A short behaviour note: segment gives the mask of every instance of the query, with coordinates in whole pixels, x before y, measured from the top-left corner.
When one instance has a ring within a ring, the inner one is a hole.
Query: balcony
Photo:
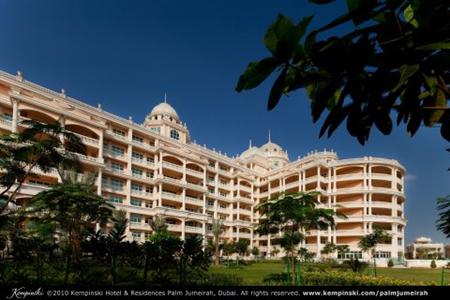
[[[152,197],[153,194],[152,193],[141,190],[133,190],[132,188],[131,193],[133,195],[134,195],[146,197]]]
[[[186,203],[190,203],[198,205],[203,205],[203,199],[195,198],[196,197],[185,196],[185,199]]]
[[[146,160],[134,157],[132,157],[132,162],[135,163],[145,166],[148,166],[152,168],[154,167],[154,163],[151,161]]]
[[[133,147],[134,146],[140,147],[146,150],[148,150],[152,152],[154,152],[156,151],[156,147],[153,146],[149,144],[135,140],[132,140]]]
[[[169,224],[167,223],[168,230],[173,231],[182,231],[182,227],[181,225],[173,224]]]
[[[198,177],[203,178],[204,174],[205,173],[195,170],[191,170],[193,169],[186,168],[186,174],[192,175]]]
[[[68,131],[71,133],[79,137],[83,143],[97,147],[99,146],[99,140],[94,138],[89,137],[73,132]]]
[[[205,189],[207,188],[202,185],[191,183],[187,182],[186,185],[186,187],[193,189],[202,191],[207,190]]]
[[[192,226],[185,225],[185,232],[194,233],[198,233],[202,234],[203,233],[203,229],[202,227]]]
[[[300,184],[297,180],[296,182],[292,182],[285,185],[285,189],[295,188],[296,186],[297,188],[301,185]]]
[[[181,199],[181,195],[175,193],[167,192],[162,192],[162,198],[164,199],[175,200],[179,200]]]
[[[125,193],[125,189],[124,186],[120,186],[112,185],[108,183],[102,183],[102,189],[111,191],[116,192],[118,192]]]
[[[183,167],[179,165],[172,163],[164,161],[162,162],[162,166],[167,168],[181,172],[183,171]]]
[[[12,121],[4,118],[0,118],[0,127],[9,131],[13,130],[12,129]]]
[[[114,152],[110,150],[104,150],[103,154],[109,157],[115,158],[116,159],[127,160],[127,158],[125,154],[125,153]]]
[[[235,185],[235,190],[240,189],[238,190],[245,191],[251,193],[252,191],[252,189],[250,187],[242,185]]]
[[[113,131],[108,129],[108,130],[105,131],[106,134],[122,141],[128,141],[128,140],[127,136],[122,135],[114,132]]]

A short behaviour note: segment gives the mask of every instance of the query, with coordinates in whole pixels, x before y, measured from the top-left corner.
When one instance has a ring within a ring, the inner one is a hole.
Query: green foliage
[[[302,273],[302,284],[308,286],[394,286],[417,285],[424,285],[424,283],[414,281],[400,280],[384,277],[374,277],[366,275],[356,274],[351,272],[331,271],[324,272],[316,271],[306,272]],[[284,285],[287,279],[287,273],[282,273],[280,274],[271,274],[264,279],[264,283],[272,285]]]
[[[252,255],[257,256],[261,253],[260,252],[258,247],[255,246],[252,248],[252,252],[251,250]]]
[[[274,199],[271,199],[256,206],[255,208],[265,218],[261,219],[256,231],[261,235],[282,233],[281,238],[273,242],[280,244],[290,258],[292,285],[295,285],[295,258],[297,255],[297,246],[304,238],[302,232],[313,229],[326,229],[330,226],[335,226],[334,216],[337,214],[333,209],[317,208],[318,201],[315,198],[321,194],[317,192],[306,193],[302,192],[295,193],[283,194]],[[310,256],[305,249],[298,253],[303,261],[309,260]]]
[[[450,236],[450,195],[445,196],[447,197],[442,197],[437,199],[437,209],[439,212],[439,218],[436,223],[436,225],[437,229],[444,233],[448,239]]]
[[[246,239],[239,239],[239,241],[235,242],[235,247],[236,251],[239,255],[246,256],[248,253],[249,249],[248,249],[250,244],[250,240]]]
[[[224,274],[213,273],[209,273],[196,282],[196,285],[203,286],[238,286],[242,285],[243,280],[240,276]]]
[[[432,260],[430,264],[430,267],[434,269],[437,267],[435,260]]]
[[[271,55],[259,61],[250,63],[245,71],[240,77],[236,87],[237,92],[255,88],[273,73],[279,72],[268,97],[268,110],[273,109],[278,103],[282,95],[305,88],[311,101],[311,111],[313,122],[317,122],[325,110],[329,110],[320,131],[320,137],[327,133],[329,137],[346,119],[347,131],[362,144],[366,143],[373,125],[384,134],[391,134],[395,116],[397,125],[403,122],[409,135],[413,136],[422,124],[429,127],[440,126],[442,136],[450,142],[450,111],[448,107],[450,96],[450,30],[448,23],[450,16],[450,2],[443,0],[418,1],[414,0],[384,1],[380,0],[347,0],[347,13],[338,17],[322,27],[311,30],[305,34],[312,17],[305,17],[296,24],[288,17],[281,15],[269,27],[264,37],[264,44]],[[335,28],[342,25],[351,29],[337,35]],[[331,0],[313,0],[317,4],[324,4],[334,2]]]
[[[15,197],[20,188],[27,177],[33,174],[36,167],[45,173],[54,168],[59,170],[79,167],[79,163],[77,157],[74,153],[84,153],[86,148],[78,136],[65,130],[59,123],[49,124],[43,124],[32,120],[23,122],[27,127],[19,133],[14,133],[4,134],[0,136],[0,169],[5,170],[0,175],[0,184],[3,188],[0,192],[0,214],[4,213],[10,202],[15,203]]]
[[[367,262],[361,261],[358,259],[353,259],[352,257],[352,259],[344,261],[343,264],[349,266],[351,270],[355,273],[362,273],[367,269],[369,265]]]
[[[390,269],[391,268],[394,266],[394,263],[392,259],[389,259],[387,265]]]

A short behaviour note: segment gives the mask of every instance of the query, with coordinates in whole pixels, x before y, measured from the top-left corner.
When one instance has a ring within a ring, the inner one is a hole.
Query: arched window
[[[179,132],[175,130],[171,130],[170,132],[170,136],[172,139],[179,140]]]

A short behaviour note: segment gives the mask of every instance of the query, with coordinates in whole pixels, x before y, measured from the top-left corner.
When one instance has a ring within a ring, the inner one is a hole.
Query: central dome
[[[179,117],[177,113],[173,107],[167,103],[166,102],[162,102],[153,108],[150,114],[150,117],[160,115],[166,115],[174,118],[178,120],[179,120]]]

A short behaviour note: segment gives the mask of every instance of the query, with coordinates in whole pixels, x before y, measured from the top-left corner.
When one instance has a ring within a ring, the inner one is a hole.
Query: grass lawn
[[[228,268],[225,266],[210,266],[210,272],[215,273],[234,275],[241,277],[244,285],[263,285],[263,278],[272,273],[280,273],[285,271],[285,266],[281,262],[271,261],[263,261],[246,266],[232,267]],[[413,268],[377,268],[377,275],[385,277],[390,277],[396,279],[427,282],[431,284],[433,283],[439,285],[441,276],[441,269]],[[450,282],[450,271],[446,270],[445,278],[448,285]],[[365,271],[369,274],[373,274],[372,269]]]

